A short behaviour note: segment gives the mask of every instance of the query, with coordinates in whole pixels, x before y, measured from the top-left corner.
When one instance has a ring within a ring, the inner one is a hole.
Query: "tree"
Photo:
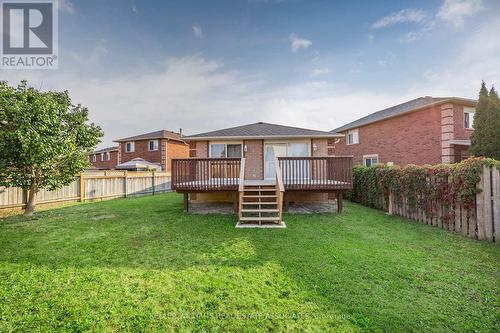
[[[484,82],[483,82],[480,89],[479,98],[474,118],[474,131],[471,136],[471,145],[470,150],[472,155],[477,156],[484,156],[500,160],[500,101],[497,93],[493,86],[489,93]]]
[[[27,81],[23,81],[17,88],[8,86],[7,82],[0,82],[0,186],[19,187],[25,190],[29,190],[27,204],[25,210],[25,216],[31,216],[35,210],[36,196],[40,189],[55,190],[71,183],[76,175],[89,167],[87,154],[95,148],[103,134],[102,130],[94,124],[88,124],[88,109],[79,105],[72,105],[68,92],[43,92],[27,86]]]

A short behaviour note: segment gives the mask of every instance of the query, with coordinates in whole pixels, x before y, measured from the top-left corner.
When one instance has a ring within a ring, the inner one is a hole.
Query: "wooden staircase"
[[[282,208],[282,198],[281,193],[277,190],[276,185],[272,184],[248,185],[244,184],[242,193],[240,191],[239,222],[242,224],[256,224],[260,225],[265,224],[281,224]]]
[[[244,159],[240,170],[239,191],[239,201],[238,210],[239,220],[238,225],[249,225],[260,226],[264,225],[281,227],[285,227],[282,217],[284,189],[281,171],[277,158],[275,162],[276,166],[276,180],[275,184],[264,181],[247,181],[244,179],[245,175],[245,165]]]

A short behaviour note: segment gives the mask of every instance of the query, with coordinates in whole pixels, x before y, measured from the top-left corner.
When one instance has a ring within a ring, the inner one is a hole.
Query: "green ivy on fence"
[[[496,167],[500,169],[500,161],[487,158],[470,158],[456,164],[422,165],[424,166],[408,165],[403,167],[382,165],[369,167],[357,166],[353,167],[353,191],[347,194],[347,198],[363,205],[380,209],[387,209],[390,192],[393,196],[395,201],[400,204],[402,200],[406,200],[410,209],[420,208],[427,212],[431,210],[434,202],[439,201],[449,211],[458,204],[470,212],[475,206],[475,199],[478,192],[477,185],[480,179],[483,166]]]

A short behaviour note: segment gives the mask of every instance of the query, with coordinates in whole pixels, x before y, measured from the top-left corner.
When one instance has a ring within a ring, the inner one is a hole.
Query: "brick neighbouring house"
[[[352,157],[327,157],[329,146],[342,135],[327,132],[258,122],[251,124],[183,137],[190,145],[190,158],[172,160],[172,188],[183,194],[186,211],[189,201],[204,202],[225,201],[232,202],[239,213],[239,223],[276,223],[281,225],[281,214],[283,202],[287,208],[289,202],[321,202],[328,201],[328,193],[337,195],[338,211],[342,209],[342,193],[352,188]]]
[[[333,133],[339,133],[343,135],[329,151],[329,155],[353,155],[354,163],[368,165],[379,163],[393,163],[397,165],[451,163],[457,162],[468,156],[468,148],[470,144],[470,135],[473,130],[472,125],[475,108],[477,101],[468,99],[453,97],[435,97],[425,96],[371,114],[331,131]]]
[[[133,159],[140,158],[148,162],[156,164],[160,166],[162,170],[170,172],[171,162],[172,158],[181,158],[189,156],[189,146],[182,138],[182,134],[171,131],[163,130],[153,132],[139,135],[116,140],[113,140],[119,144],[119,155],[118,160],[120,164],[131,161]]]
[[[97,150],[89,154],[89,160],[92,165],[92,169],[99,169],[103,170],[110,169],[114,169],[118,163],[119,148],[117,145],[112,147],[105,148],[103,149]]]

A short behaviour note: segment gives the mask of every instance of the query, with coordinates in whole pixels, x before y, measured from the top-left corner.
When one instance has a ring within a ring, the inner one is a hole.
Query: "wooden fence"
[[[37,196],[37,205],[70,201],[79,201],[83,202],[89,200],[105,199],[141,195],[150,195],[171,190],[171,180],[170,173],[162,172],[148,172],[150,171],[137,172],[119,171],[112,170],[108,171],[90,171],[83,173],[79,176],[69,185],[55,191],[40,190]],[[19,188],[10,188],[0,187],[0,209],[8,208],[25,207],[27,200],[27,192]]]
[[[385,207],[390,214],[406,217],[419,222],[462,234],[475,239],[484,240],[500,243],[500,171],[496,168],[491,168],[484,166],[480,181],[478,186],[481,192],[476,195],[475,207],[469,211],[458,205],[451,207],[439,201],[433,201],[427,211],[418,207],[411,210],[407,197],[396,200],[395,195],[389,195],[388,206]]]

